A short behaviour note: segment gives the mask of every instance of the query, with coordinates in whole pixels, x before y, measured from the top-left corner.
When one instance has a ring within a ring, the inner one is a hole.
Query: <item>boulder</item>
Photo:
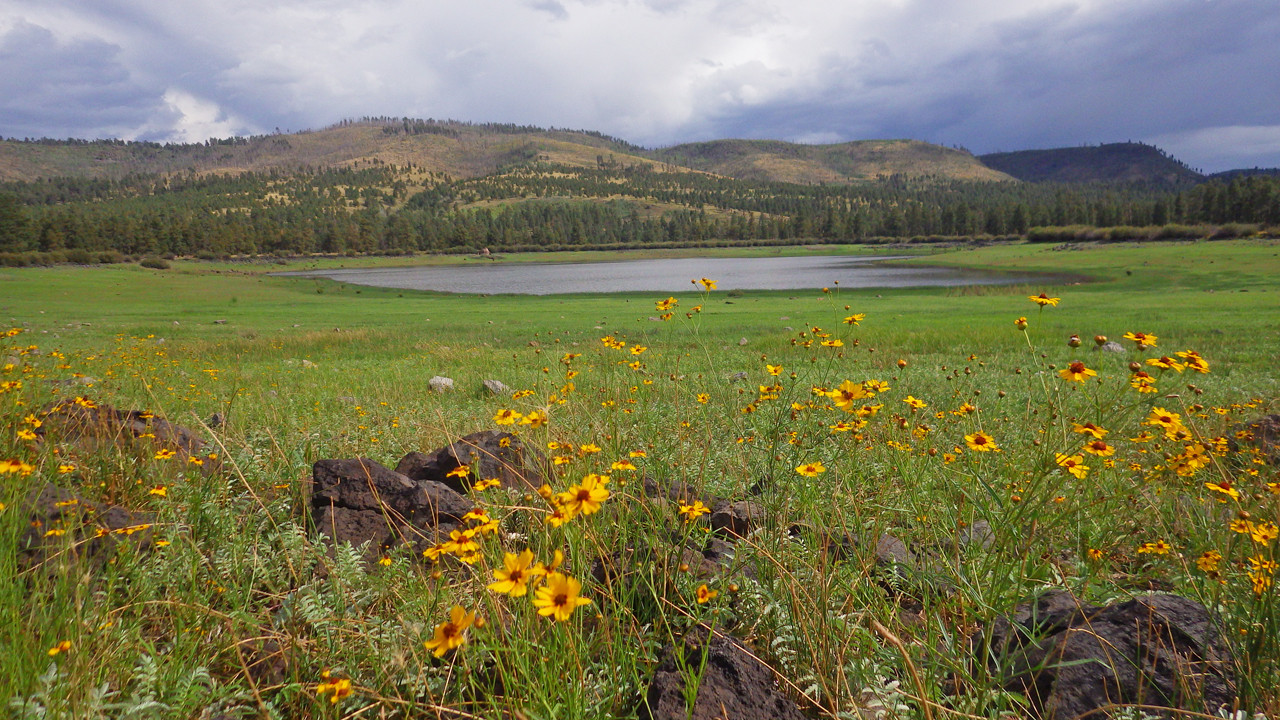
[[[722,532],[734,537],[743,537],[753,530],[761,526],[765,519],[765,510],[763,506],[756,502],[748,500],[733,502],[723,501],[713,507],[711,515],[711,526],[713,531]]]
[[[877,565],[910,569],[916,567],[916,557],[904,542],[892,534],[882,533],[875,539],[874,554]],[[850,533],[823,533],[818,536],[819,549],[833,561],[845,561],[857,555],[864,545],[863,540]]]
[[[995,540],[995,535],[989,523],[985,520],[979,520],[968,526],[958,528],[953,548],[962,551],[972,548],[987,550],[991,547]]]
[[[317,532],[336,542],[345,542],[357,547],[367,544],[366,560],[375,559],[385,549],[405,542],[416,543],[424,539],[437,537],[436,526],[458,521],[475,506],[448,487],[433,481],[411,479],[366,458],[321,460],[314,464],[310,496],[312,518]]]
[[[433,376],[428,382],[430,387],[433,392],[440,393],[451,391],[454,389],[454,382],[451,378],[440,376]]]
[[[720,498],[702,495],[693,485],[677,480],[664,480],[645,475],[642,479],[642,489],[645,497],[652,499],[664,499],[674,503],[690,505],[699,500],[710,509],[723,502]]]
[[[27,524],[17,541],[19,567],[26,569],[54,559],[86,559],[103,560],[113,556],[119,543],[125,543],[141,551],[149,550],[153,537],[154,513],[133,511],[114,505],[94,503],[66,489],[47,483],[31,490],[17,509],[20,516],[27,518]]]
[[[492,379],[487,379],[482,382],[484,388],[493,395],[498,396],[509,396],[513,394],[512,389],[500,381]]]
[[[396,471],[414,480],[440,483],[459,493],[466,493],[474,482],[480,479],[498,478],[502,486],[523,489],[536,489],[545,482],[545,457],[537,449],[524,445],[518,437],[510,433],[490,430],[470,434],[443,448],[428,453],[410,452],[397,464]],[[471,466],[471,471],[465,477],[449,476],[450,472],[464,465]]]
[[[1109,716],[1098,709],[1114,704],[1134,703],[1215,714],[1234,700],[1234,679],[1229,652],[1212,617],[1200,603],[1173,594],[1153,593],[1103,607],[1081,602],[1066,591],[1054,591],[1015,608],[1011,615],[998,618],[987,633],[977,633],[971,640],[974,651],[1007,691],[1025,693],[1037,715],[1047,720],[1069,720],[1083,716],[1094,718]]]
[[[1242,428],[1252,434],[1252,441],[1269,459],[1274,464],[1280,464],[1280,414],[1273,414],[1259,418],[1248,423]]]
[[[708,643],[706,631],[688,635],[676,645],[663,648],[658,666],[639,711],[639,718],[650,720],[802,720],[806,717],[795,702],[780,692],[773,671],[755,657],[738,641],[723,635],[715,635]],[[697,675],[699,666],[702,670],[692,710],[687,705],[686,678]]]
[[[117,444],[146,436],[155,444],[175,450],[185,456],[198,454],[205,448],[205,442],[191,430],[141,410],[120,410],[105,404],[99,404],[86,398],[78,397],[47,405],[39,411],[43,424],[34,431],[42,438],[49,436],[86,446],[91,450],[103,444]]]
[[[1114,341],[1109,341],[1102,345],[1093,347],[1095,352],[1118,353],[1125,353],[1126,351],[1123,345]]]

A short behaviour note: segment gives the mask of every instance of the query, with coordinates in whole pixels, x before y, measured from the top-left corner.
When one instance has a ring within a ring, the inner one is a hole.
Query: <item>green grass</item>
[[[1152,404],[1178,412],[1199,438],[1216,437],[1276,407],[1280,350],[1280,271],[1274,243],[1234,241],[1054,251],[1040,246],[995,246],[908,261],[1080,274],[1096,281],[1070,286],[929,289],[681,294],[671,322],[651,322],[656,294],[480,297],[391,290],[262,276],[275,267],[182,263],[169,272],[121,266],[0,271],[0,319],[25,330],[0,357],[23,387],[0,395],[0,456],[33,464],[31,475],[4,474],[0,503],[0,689],[51,717],[122,716],[151,702],[154,716],[193,717],[208,709],[263,715],[449,716],[439,706],[487,717],[634,717],[659,648],[696,622],[734,627],[817,715],[845,717],[877,695],[891,707],[885,718],[925,716],[904,656],[871,631],[872,619],[901,637],[929,701],[972,716],[1024,715],[1017,700],[968,663],[967,634],[1042,588],[1066,587],[1096,602],[1123,598],[1153,584],[1200,600],[1217,611],[1234,651],[1243,710],[1280,711],[1280,628],[1273,589],[1256,597],[1247,574],[1249,557],[1275,558],[1276,542],[1256,544],[1226,527],[1236,510],[1261,523],[1280,519],[1274,468],[1230,452],[1190,477],[1156,469],[1184,447],[1174,441],[1133,442]],[[301,483],[317,459],[365,456],[392,467],[408,450],[426,451],[492,423],[502,408],[548,410],[550,425],[520,433],[543,449],[550,440],[603,448],[562,467],[553,484],[558,492],[638,449],[640,471],[738,500],[762,480],[769,522],[738,545],[737,570],[705,581],[721,594],[705,606],[692,600],[701,582],[671,560],[705,533],[666,508],[637,500],[634,473],[617,471],[601,512],[549,529],[542,500],[486,491],[483,501],[505,534],[484,537],[481,565],[444,561],[436,577],[421,558],[398,555],[368,570],[347,553],[330,559],[307,533]],[[95,568],[60,562],[25,572],[14,564],[22,495],[49,480],[88,497],[159,513],[158,534],[172,544]],[[34,444],[18,438],[25,416],[45,403],[78,394],[122,408],[150,409],[215,440],[225,465],[215,474],[188,472],[144,444],[90,452],[69,443]],[[558,549],[592,601],[562,625],[535,614],[530,602],[485,591],[504,555],[529,547],[544,563]],[[836,564],[811,537],[817,532],[893,533],[920,551],[948,546],[961,523],[991,522],[993,546],[930,560],[902,579],[875,567],[870,549]],[[1130,359],[1068,348],[1068,335],[1120,337],[1128,330],[1157,334],[1160,353],[1195,348],[1213,371],[1161,376],[1158,395],[1140,395],[1128,387]],[[809,388],[874,378],[891,385],[858,441],[828,426],[855,416],[817,404]],[[641,543],[667,560],[640,567],[632,585],[597,585],[587,572],[596,555]],[[1053,459],[1081,448],[1070,421],[1109,427],[1115,468],[1090,455],[1085,480],[1065,475]],[[458,603],[488,619],[459,650],[437,661],[421,645]],[[352,680],[356,692],[336,706],[315,694],[323,673]],[[1055,372],[1078,358],[1097,371],[1102,383],[1068,384]],[[978,429],[992,434],[1004,452],[950,454]],[[479,383],[490,377],[535,394],[514,402],[482,394]],[[1242,496],[1223,504],[1203,483],[1230,478]],[[1221,552],[1220,585],[1194,564],[1208,550]],[[255,659],[276,653],[282,666],[276,676],[245,672]],[[431,394],[426,381],[437,373],[456,379],[454,394]],[[845,341],[840,349],[811,346],[814,325]],[[604,334],[648,349],[639,355],[604,347]],[[1063,301],[1041,312],[1025,296],[1043,291]],[[793,468],[820,460],[827,472],[806,481]],[[226,413],[229,425],[212,431],[200,424],[214,412]],[[93,386],[50,387],[77,374],[93,378]],[[778,399],[758,401],[758,387],[781,383]],[[1138,551],[1157,540],[1172,544],[1167,556]],[[930,404],[914,415],[903,401],[909,394]],[[840,322],[852,312],[867,313],[858,328]],[[46,652],[65,639],[73,648],[52,658]],[[1013,327],[1018,316],[1030,318],[1026,337]],[[967,400],[978,413],[952,415]],[[785,366],[775,381],[765,364]],[[963,693],[942,692],[955,679]]]

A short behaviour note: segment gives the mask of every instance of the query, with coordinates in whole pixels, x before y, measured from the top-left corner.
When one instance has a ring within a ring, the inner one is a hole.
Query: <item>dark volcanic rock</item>
[[[314,464],[311,491],[312,516],[317,532],[339,542],[346,542],[358,547],[367,542],[366,560],[387,548],[405,542],[413,543],[437,537],[436,527],[442,523],[457,522],[474,507],[470,501],[442,484],[428,480],[414,480],[366,458],[335,460],[321,460]]]
[[[411,452],[401,459],[395,471],[415,480],[441,483],[460,493],[466,493],[473,483],[480,479],[498,478],[503,486],[524,489],[536,489],[545,482],[545,457],[537,449],[524,445],[516,435],[498,431],[482,431],[465,436],[455,443],[430,453]],[[449,477],[448,473],[463,465],[472,466],[472,471],[465,477]]]
[[[48,483],[30,491],[18,509],[19,514],[28,518],[28,525],[17,541],[19,566],[27,568],[58,557],[100,559],[110,557],[121,542],[140,550],[149,549],[153,536],[154,513],[134,512],[118,506],[93,503],[63,488]]]
[[[711,526],[713,531],[722,531],[733,537],[743,537],[763,524],[766,514],[763,506],[753,501],[745,500],[734,502],[721,501],[712,509],[711,518]]]
[[[705,632],[700,637],[688,636],[677,646],[664,648],[661,659],[638,715],[651,720],[802,720],[805,716],[795,702],[779,692],[773,672],[750,654],[737,640],[719,635],[713,637],[708,645]],[[691,715],[688,710],[684,691],[686,674],[702,665],[705,652],[705,664]]]
[[[195,455],[203,450],[205,442],[188,428],[173,424],[146,411],[117,409],[105,404],[98,404],[84,398],[74,398],[45,406],[40,413],[44,424],[35,430],[42,438],[49,434],[68,441],[92,445],[100,443],[114,444],[139,438],[145,435],[155,443],[175,450],[185,455]]]
[[[1213,713],[1234,700],[1232,668],[1227,649],[1206,608],[1191,600],[1171,594],[1151,594],[1105,607],[1079,603],[1069,592],[1048,593],[1034,602],[1019,606],[1011,616],[998,619],[992,626],[988,642],[981,632],[973,638],[975,652],[982,657],[1007,690],[1024,693],[1045,720],[1070,720],[1081,716],[1106,717],[1106,713],[1093,711],[1115,703],[1132,703]]]
[[[995,535],[989,523],[985,520],[979,520],[971,525],[958,529],[954,548],[960,550],[966,550],[973,547],[983,550],[989,550],[995,540]]]
[[[1280,414],[1272,414],[1257,419],[1246,424],[1244,428],[1252,434],[1253,438],[1252,442],[1266,455],[1273,464],[1280,464]]]
[[[677,480],[660,480],[646,474],[642,480],[642,488],[645,496],[652,499],[665,499],[675,503],[688,505],[700,499],[709,509],[723,501],[712,496],[703,496],[693,485]]]
[[[916,557],[903,541],[890,533],[884,533],[876,538],[874,549],[877,564],[892,566],[915,567]],[[837,534],[825,533],[819,536],[819,547],[830,558],[837,561],[847,560],[859,553],[863,546],[863,541],[849,533]]]

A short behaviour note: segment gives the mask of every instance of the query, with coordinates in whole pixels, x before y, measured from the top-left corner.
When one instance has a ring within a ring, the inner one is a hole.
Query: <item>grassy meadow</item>
[[[13,717],[636,717],[661,647],[701,623],[740,637],[781,676],[783,690],[816,718],[1025,717],[1026,698],[1000,689],[988,668],[973,662],[968,637],[1037,592],[1063,587],[1099,605],[1156,588],[1197,599],[1217,614],[1233,654],[1240,711],[1280,718],[1280,622],[1275,577],[1280,475],[1239,431],[1245,422],[1280,410],[1280,243],[1244,241],[976,248],[902,261],[1072,274],[1083,280],[1069,285],[725,293],[696,286],[673,299],[644,292],[603,296],[473,296],[391,290],[264,275],[315,266],[178,262],[165,272],[129,266],[0,269],[0,321],[15,329],[0,347],[0,504],[0,699]],[[508,429],[553,459],[552,493],[574,493],[609,475],[599,509],[495,488],[470,493],[494,523],[473,537],[480,550],[429,558],[394,552],[367,568],[355,552],[328,553],[309,531],[303,488],[317,459],[367,457],[392,468],[407,451],[427,452],[481,429]],[[90,499],[157,513],[154,547],[92,563],[55,557],[34,569],[17,564],[24,496],[49,481]],[[43,405],[76,397],[165,417],[211,440],[219,469],[199,468],[146,442],[93,448],[61,439],[29,440]],[[641,498],[641,476],[690,483],[709,496],[761,502],[768,521],[737,543],[734,559],[709,578],[684,566],[681,551],[706,544],[709,518]],[[538,614],[536,581],[521,598],[488,589],[505,557],[525,551],[581,583],[586,603],[563,618]],[[589,572],[596,557],[638,546],[654,551],[628,582],[597,583]],[[919,559],[906,569],[876,563],[874,539],[885,532],[907,542]],[[846,533],[862,541],[841,562],[822,548],[822,535]],[[466,642],[435,656],[441,625],[453,619]],[[978,521],[990,523],[990,546],[956,543]],[[1098,334],[1125,345],[1124,354],[1092,352]],[[498,398],[480,387],[492,377],[521,392]],[[427,381],[438,374],[455,380],[453,393],[432,393]],[[1158,336],[1143,352],[1125,333]],[[497,425],[506,410],[535,422]],[[1109,431],[1098,439],[1077,430],[1088,422]],[[1028,297],[1042,293],[1061,302],[1042,308]],[[450,616],[457,605],[481,621]],[[546,256],[508,260],[592,260]]]

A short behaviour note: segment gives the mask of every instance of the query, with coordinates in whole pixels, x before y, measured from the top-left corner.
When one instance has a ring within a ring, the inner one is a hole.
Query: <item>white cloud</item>
[[[225,138],[240,134],[250,134],[256,129],[231,117],[214,102],[200,98],[176,88],[171,88],[164,93],[163,98],[167,112],[147,124],[133,132],[129,139],[160,135],[167,141],[183,143],[196,143],[211,138]]]
[[[1262,166],[1275,167],[1280,166],[1280,124],[1265,126],[1233,126],[1202,128],[1186,132],[1168,134],[1152,138],[1148,141],[1157,145],[1190,164],[1205,167],[1211,172],[1224,169]]]

